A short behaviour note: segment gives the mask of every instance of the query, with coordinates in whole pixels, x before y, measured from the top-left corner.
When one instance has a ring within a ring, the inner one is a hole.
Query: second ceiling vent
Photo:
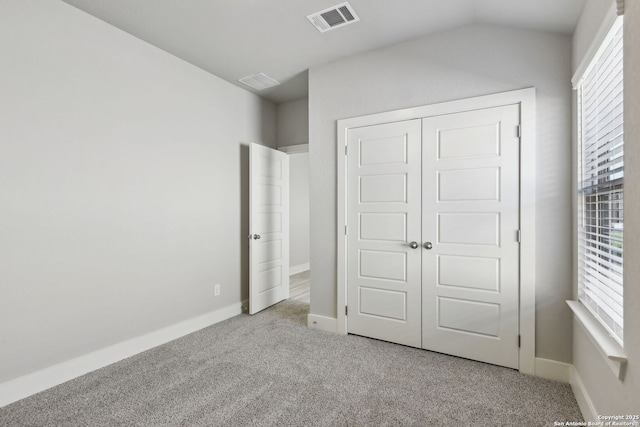
[[[307,18],[320,32],[324,32],[359,21],[359,19],[352,7],[348,2],[345,2],[340,4],[313,14],[307,16]]]

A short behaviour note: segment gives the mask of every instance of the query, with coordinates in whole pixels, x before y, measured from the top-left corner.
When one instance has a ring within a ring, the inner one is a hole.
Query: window
[[[623,127],[623,54],[622,17],[619,17],[577,85],[578,141],[578,298],[597,318],[621,345],[623,338],[623,235],[624,169],[623,152],[624,148]]]

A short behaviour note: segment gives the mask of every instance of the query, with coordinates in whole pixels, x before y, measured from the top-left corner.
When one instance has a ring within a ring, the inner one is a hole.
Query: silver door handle
[[[413,249],[415,249],[419,247],[418,243],[414,241],[410,242],[409,246]]]
[[[434,247],[433,246],[431,242],[427,242],[424,244],[424,248],[428,250],[430,250]]]
[[[254,234],[253,238],[255,239],[253,240],[257,240],[261,238],[262,237],[258,234]]]

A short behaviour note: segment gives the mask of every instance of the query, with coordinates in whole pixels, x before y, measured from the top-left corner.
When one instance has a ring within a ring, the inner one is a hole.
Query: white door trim
[[[521,141],[520,158],[520,213],[521,235],[520,260],[520,299],[519,316],[521,345],[519,357],[519,372],[533,375],[535,371],[535,207],[536,181],[536,151],[535,88],[524,89],[453,101],[340,120],[337,123],[337,275],[337,333],[347,334],[347,318],[345,314],[346,298],[346,246],[347,242],[345,231],[347,214],[346,191],[347,182],[345,149],[347,142],[347,133],[350,128],[386,123],[514,104],[520,104]]]

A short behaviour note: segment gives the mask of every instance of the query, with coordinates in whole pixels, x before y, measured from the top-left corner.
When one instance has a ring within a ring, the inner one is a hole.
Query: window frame
[[[619,315],[619,334],[599,314],[600,308],[590,304],[587,298],[583,281],[586,269],[582,271],[583,263],[594,271],[599,272],[609,267],[593,265],[598,263],[591,261],[587,262],[583,252],[584,246],[581,241],[588,247],[589,241],[594,242],[595,240],[586,238],[587,233],[585,229],[591,224],[582,224],[585,218],[586,206],[585,198],[594,196],[594,193],[586,195],[583,186],[584,179],[583,171],[585,151],[583,147],[585,140],[585,129],[583,109],[585,104],[583,83],[600,61],[603,54],[622,30],[623,24],[623,16],[618,16],[606,30],[593,55],[587,57],[586,66],[580,67],[578,77],[573,79],[574,88],[577,92],[576,101],[576,112],[577,146],[575,158],[577,163],[576,180],[577,178],[576,209],[574,216],[577,222],[577,232],[574,240],[577,250],[576,262],[578,299],[580,303],[603,328],[610,337],[622,348],[623,344],[624,319],[623,312],[624,283],[622,279],[623,254],[620,258],[620,275],[619,284],[622,290],[621,301],[618,306],[610,310]],[[597,200],[610,190],[598,189],[599,185],[595,184],[595,196]],[[605,231],[595,233],[596,237],[610,238]],[[617,190],[624,194],[624,178],[622,178],[621,188]],[[594,212],[598,212],[598,206],[590,205]],[[624,137],[622,136],[621,147],[624,151]],[[604,147],[607,143],[597,146]],[[575,313],[575,308],[570,304]],[[599,223],[594,227],[600,227]],[[619,210],[622,212],[622,205]]]

